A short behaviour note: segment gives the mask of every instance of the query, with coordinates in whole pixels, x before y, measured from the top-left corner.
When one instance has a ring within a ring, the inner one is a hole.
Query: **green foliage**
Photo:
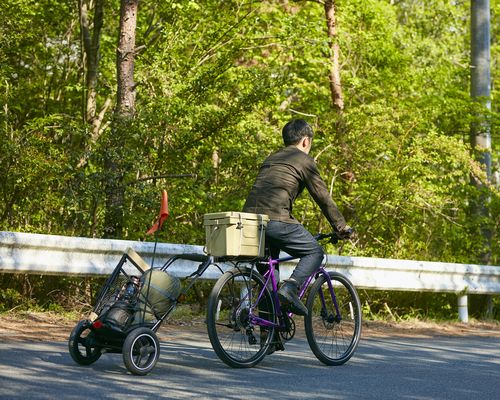
[[[105,234],[106,186],[110,178],[105,159],[112,151],[121,156],[124,191],[125,239],[147,239],[144,233],[157,215],[161,188],[169,191],[171,216],[161,237],[163,241],[203,244],[202,214],[208,212],[241,208],[261,160],[281,146],[281,127],[291,117],[304,116],[317,131],[312,152],[334,198],[358,233],[358,239],[341,250],[349,254],[462,262],[480,262],[484,242],[477,240],[484,225],[491,231],[491,264],[498,264],[499,191],[490,185],[480,190],[470,184],[471,175],[485,182],[485,174],[470,154],[468,135],[477,108],[469,101],[469,2],[429,1],[337,0],[337,39],[340,48],[341,76],[346,107],[341,118],[332,108],[328,83],[329,47],[323,7],[316,2],[161,1],[141,3],[138,16],[135,80],[137,84],[137,112],[132,125],[121,139],[111,129],[113,103],[103,114],[103,130],[96,134],[84,119],[85,83],[77,4],[68,2],[7,0],[0,18],[0,101],[3,109],[0,115],[0,229],[97,237]],[[98,113],[115,92],[115,57],[118,29],[118,1],[106,3],[101,43],[97,97]],[[295,205],[296,216],[313,231],[330,229],[313,201],[305,194]],[[498,168],[498,85],[493,84],[491,119],[494,173]],[[499,77],[498,26],[492,23],[492,76],[494,83]],[[486,222],[474,216],[471,206],[481,198],[488,198],[491,217]],[[492,5],[492,21],[500,11],[498,3]],[[181,179],[176,174],[193,174]]]
[[[22,295],[16,290],[12,288],[0,289],[0,310],[7,310],[12,309],[20,304],[22,300]]]
[[[415,292],[381,291],[369,290],[360,290],[359,293],[363,309],[363,317],[368,320],[388,320],[396,322],[407,320],[435,320],[440,321],[445,320],[449,321],[458,319],[458,311],[457,294],[449,293]],[[468,295],[468,310],[470,318],[483,319],[487,318],[487,305],[488,297],[483,295]],[[493,313],[489,318],[499,321],[500,311],[499,305],[500,299],[497,295],[492,297]]]
[[[46,275],[34,276],[36,275],[3,273],[0,276],[0,312],[13,310],[22,311],[30,310],[53,311],[57,312],[68,311],[73,311],[88,312],[93,304],[97,293],[103,285],[105,278],[99,277],[90,278],[88,277],[66,277]]]
[[[89,278],[72,278],[57,276],[33,276],[21,274],[0,274],[0,301],[0,312],[18,311],[51,311],[61,314],[69,312],[75,312],[79,315],[89,312],[95,300],[95,296],[102,286],[106,278],[99,277]],[[363,317],[367,320],[380,320],[401,321],[409,319],[426,320],[458,320],[457,295],[449,293],[407,292],[367,290],[358,290],[363,308]],[[189,290],[170,318],[177,321],[188,321],[204,315],[208,296],[213,286],[213,281],[205,280],[200,280]],[[484,319],[488,305],[486,296],[468,295],[469,313],[471,318]],[[492,299],[493,314],[490,318],[494,320],[500,320],[500,297],[495,295]]]
[[[425,320],[429,319],[438,320],[451,320],[458,319],[457,298],[455,294],[415,292],[411,292],[361,291],[360,298],[362,300],[364,317],[370,320],[378,320],[376,319],[399,321],[407,319],[412,319]]]

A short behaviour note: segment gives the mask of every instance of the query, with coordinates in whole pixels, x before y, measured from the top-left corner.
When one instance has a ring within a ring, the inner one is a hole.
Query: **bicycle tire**
[[[246,268],[235,268],[223,274],[215,284],[208,298],[207,315],[207,325],[208,335],[213,348],[218,357],[227,365],[234,368],[246,368],[253,367],[264,358],[274,335],[275,327],[260,327],[252,322],[250,316],[250,304],[253,308],[253,314],[272,322],[276,321],[274,304],[270,290],[266,287],[260,300],[256,305],[258,298],[265,284],[265,280],[257,271]]]
[[[310,347],[315,356],[326,365],[342,365],[350,359],[356,350],[361,336],[362,317],[360,300],[356,290],[350,281],[340,273],[334,272],[329,272],[330,280],[333,286],[340,316],[337,314],[332,297],[329,292],[327,280],[324,275],[320,275],[312,286],[306,304],[309,313],[305,319],[305,332]],[[321,295],[325,300],[326,309],[323,305]]]

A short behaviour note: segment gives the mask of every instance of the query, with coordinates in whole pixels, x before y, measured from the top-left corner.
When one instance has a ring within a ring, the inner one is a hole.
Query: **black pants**
[[[272,257],[276,259],[281,250],[292,256],[301,258],[291,276],[298,284],[299,286],[303,284],[307,278],[319,268],[324,258],[324,252],[322,247],[314,238],[311,233],[306,230],[303,225],[286,223],[272,220],[267,224],[266,233],[266,243],[270,248]]]

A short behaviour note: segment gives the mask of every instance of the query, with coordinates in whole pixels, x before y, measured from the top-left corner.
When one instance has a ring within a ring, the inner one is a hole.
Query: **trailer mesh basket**
[[[175,303],[181,292],[181,285],[180,280],[165,271],[155,269],[146,271],[141,278],[141,287],[138,298],[137,311],[135,312],[133,324],[139,324],[155,322],[170,310]]]
[[[132,276],[126,273],[120,265],[115,270],[112,275],[108,278],[97,298],[96,304],[93,310],[95,314],[100,315],[104,312],[120,297],[120,293],[123,291],[127,284],[130,280]]]

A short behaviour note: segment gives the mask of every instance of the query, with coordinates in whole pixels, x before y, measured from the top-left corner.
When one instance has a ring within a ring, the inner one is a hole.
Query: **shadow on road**
[[[54,392],[64,399],[91,398],[179,398],[255,399],[264,397],[276,399],[354,399],[422,398],[443,399],[500,399],[500,339],[483,337],[395,338],[362,340],[356,355],[344,366],[328,367],[320,363],[311,352],[305,340],[297,338],[286,344],[286,351],[267,356],[257,367],[249,369],[232,369],[223,364],[214,353],[206,336],[198,334],[162,342],[159,363],[149,375],[142,377],[132,375],[126,370],[120,354],[103,354],[97,362],[87,367],[76,365],[69,355],[66,343],[0,342],[0,385],[3,398],[54,399]]]

